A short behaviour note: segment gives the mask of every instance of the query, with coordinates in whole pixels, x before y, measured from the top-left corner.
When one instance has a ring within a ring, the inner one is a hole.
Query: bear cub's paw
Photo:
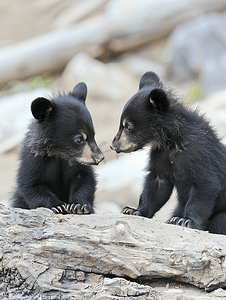
[[[178,217],[173,217],[169,219],[166,223],[176,225],[183,226],[181,227],[195,228],[194,223],[191,219]]]
[[[78,214],[80,215],[85,214],[89,214],[93,213],[93,209],[92,209],[91,205],[87,204],[73,204],[75,203],[69,204],[65,203],[61,205],[56,207],[52,207],[51,210],[56,214]]]
[[[127,206],[125,207],[121,210],[121,213],[125,214],[134,215],[142,216],[142,213],[138,210]]]

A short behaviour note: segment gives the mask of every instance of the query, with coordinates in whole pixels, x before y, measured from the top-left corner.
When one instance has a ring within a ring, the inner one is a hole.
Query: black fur
[[[92,120],[89,112],[85,105],[87,90],[85,83],[80,83],[67,95],[61,95],[51,100],[43,98],[38,98],[33,101],[31,105],[31,110],[34,117],[24,141],[20,156],[20,165],[17,177],[17,189],[13,197],[13,206],[28,209],[33,209],[39,207],[44,207],[52,209],[55,213],[78,213],[80,214],[93,213],[93,208],[94,196],[96,188],[96,181],[94,172],[90,164],[97,164],[103,159],[103,155],[96,144],[94,137],[94,130]]]
[[[122,113],[119,130],[112,144],[112,149],[118,152],[129,152],[138,150],[149,144],[153,145],[150,152],[149,172],[145,179],[143,191],[140,197],[138,209],[127,207],[123,209],[123,213],[140,215],[151,218],[168,200],[175,186],[178,197],[178,204],[172,216],[168,223],[204,230],[208,230],[213,233],[226,234],[226,148],[220,141],[207,120],[195,111],[190,111],[174,97],[172,93],[164,89],[162,84],[152,72],[148,72],[140,79],[140,89],[126,104]]]

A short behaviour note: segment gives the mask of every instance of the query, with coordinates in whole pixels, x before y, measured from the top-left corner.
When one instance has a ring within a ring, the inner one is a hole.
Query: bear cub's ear
[[[143,88],[145,86],[150,86],[154,83],[157,83],[158,84],[160,80],[159,79],[159,78],[156,73],[152,72],[146,72],[141,78],[139,84],[139,89]]]
[[[152,105],[153,105],[154,109],[156,109],[160,111],[165,112],[167,111],[170,105],[170,103],[165,92],[161,89],[160,88],[156,88],[152,90],[149,95],[149,100]]]
[[[36,119],[40,121],[42,121],[47,117],[48,117],[53,109],[53,103],[49,100],[43,97],[40,97],[36,99],[31,103],[31,110],[34,117]]]
[[[87,87],[85,83],[83,82],[81,82],[79,83],[75,86],[73,90],[70,94],[72,96],[75,98],[76,98],[84,102],[85,102],[87,95]]]

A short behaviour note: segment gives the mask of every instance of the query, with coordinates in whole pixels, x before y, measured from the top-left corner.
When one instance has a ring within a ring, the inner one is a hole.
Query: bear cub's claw
[[[92,213],[92,211],[91,207],[87,204],[73,204],[75,203],[69,204],[65,203],[56,207],[52,207],[51,210],[56,214],[80,214],[78,215],[84,214],[88,214]]]
[[[139,210],[132,208],[131,208],[127,206],[125,207],[121,210],[121,213],[125,214],[134,215],[142,216],[142,214]]]
[[[66,204],[61,204],[63,205],[60,205],[56,207],[52,207],[51,210],[56,214],[66,214],[67,213],[66,208]]]
[[[69,206],[68,213],[77,214],[88,214],[92,213],[92,209],[91,209],[90,205],[86,204],[69,204]]]
[[[193,228],[192,225],[193,221],[190,219],[183,218],[179,217],[173,217],[166,222],[169,224],[178,225],[184,227]]]

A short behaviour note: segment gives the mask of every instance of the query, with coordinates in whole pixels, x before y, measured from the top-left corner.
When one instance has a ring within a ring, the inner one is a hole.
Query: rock
[[[99,214],[119,214],[121,210],[121,207],[115,202],[111,201],[107,201],[104,199],[102,200],[100,196],[103,193],[99,192],[101,193],[96,192],[98,193],[96,199],[97,197],[97,199],[95,203],[95,212]],[[99,200],[98,198],[99,195]],[[105,198],[104,196],[103,198]]]
[[[226,13],[219,14],[213,13],[208,15],[200,17],[188,23],[182,25],[176,28],[169,39],[171,60],[170,69],[171,75],[173,75],[177,81],[187,80],[198,76],[199,83],[203,89],[203,93],[206,95],[225,88],[226,84],[226,55],[225,51],[226,43],[226,34],[224,29],[226,26]]]
[[[140,187],[143,176],[146,174],[145,169],[147,162],[150,149],[148,147],[144,150],[143,150],[129,154],[122,155],[118,155],[116,160],[110,161],[104,165],[100,165],[97,171],[98,176],[100,181],[98,186],[100,190],[104,188],[110,192],[114,191],[116,185],[119,188],[131,184],[133,187],[133,192],[140,190]],[[120,176],[118,176],[119,172],[120,168]]]
[[[64,90],[68,91],[72,89],[77,82],[83,81],[87,84],[88,88],[88,96],[94,99],[99,100],[117,100],[126,99],[130,98],[132,94],[136,91],[137,83],[135,79],[124,69],[119,64],[115,63],[111,63],[105,64],[101,62],[94,59],[87,54],[83,53],[79,53],[69,62],[64,71],[61,78],[60,84]]]
[[[98,188],[96,194],[96,213],[109,213],[114,214],[120,212],[122,208],[126,206],[137,207],[142,189],[144,178],[147,173],[145,170],[147,163],[150,149],[147,146],[145,149],[134,153],[122,155],[122,154],[116,156],[116,158],[106,162],[106,164],[101,164],[96,170],[98,177]],[[172,194],[170,199],[154,217],[155,220],[164,222],[169,219],[172,212],[175,206],[177,197],[175,191]]]
[[[15,170],[17,169],[18,165],[18,160],[14,150],[3,154],[0,154],[0,187],[1,185],[0,194],[0,203],[3,204],[7,205],[9,197],[10,199],[11,197],[11,193],[13,192],[15,185]]]
[[[139,80],[143,74],[148,71],[152,71],[156,73],[162,81],[165,77],[166,71],[166,67],[149,59],[146,59],[138,55],[140,54],[138,53],[134,55],[125,55],[121,60],[120,58],[120,63],[126,67],[132,74],[136,75],[136,76]]]
[[[121,210],[124,206],[128,205],[132,206],[137,207],[140,193],[141,193],[143,181],[146,172],[144,171],[146,166],[148,155],[149,150],[148,149],[140,151],[134,153],[122,155],[117,155],[116,159],[109,161],[105,164],[100,165],[96,170],[98,177],[99,182],[98,185],[98,189],[96,195],[97,203],[100,203],[100,207],[102,204],[102,202],[107,200],[118,204]],[[104,212],[103,208],[101,208],[101,212]]]
[[[34,210],[26,210],[11,208],[0,205],[0,296],[2,300],[29,299],[59,299],[96,300],[110,299],[114,300],[129,299],[151,300],[156,299],[195,299],[199,300],[212,299],[212,295],[224,300],[225,294],[223,290],[226,286],[226,265],[224,260],[226,253],[226,236],[210,234],[206,232],[160,223],[150,219],[141,217],[124,215],[54,215],[50,209],[41,208]],[[210,291],[219,288],[208,295],[203,289]]]
[[[45,96],[51,91],[47,89],[37,89],[35,90],[12,94],[11,96],[6,96],[0,99],[0,110],[1,114],[0,123],[0,153],[3,153],[13,148],[21,142],[23,138],[27,128],[28,123],[32,116],[30,109],[31,102],[36,98],[41,96]]]
[[[200,112],[205,114],[210,121],[216,131],[217,131],[220,138],[224,138],[226,135],[226,90],[221,90],[219,91],[211,94],[200,101],[199,101],[193,105],[196,108],[200,109]]]

